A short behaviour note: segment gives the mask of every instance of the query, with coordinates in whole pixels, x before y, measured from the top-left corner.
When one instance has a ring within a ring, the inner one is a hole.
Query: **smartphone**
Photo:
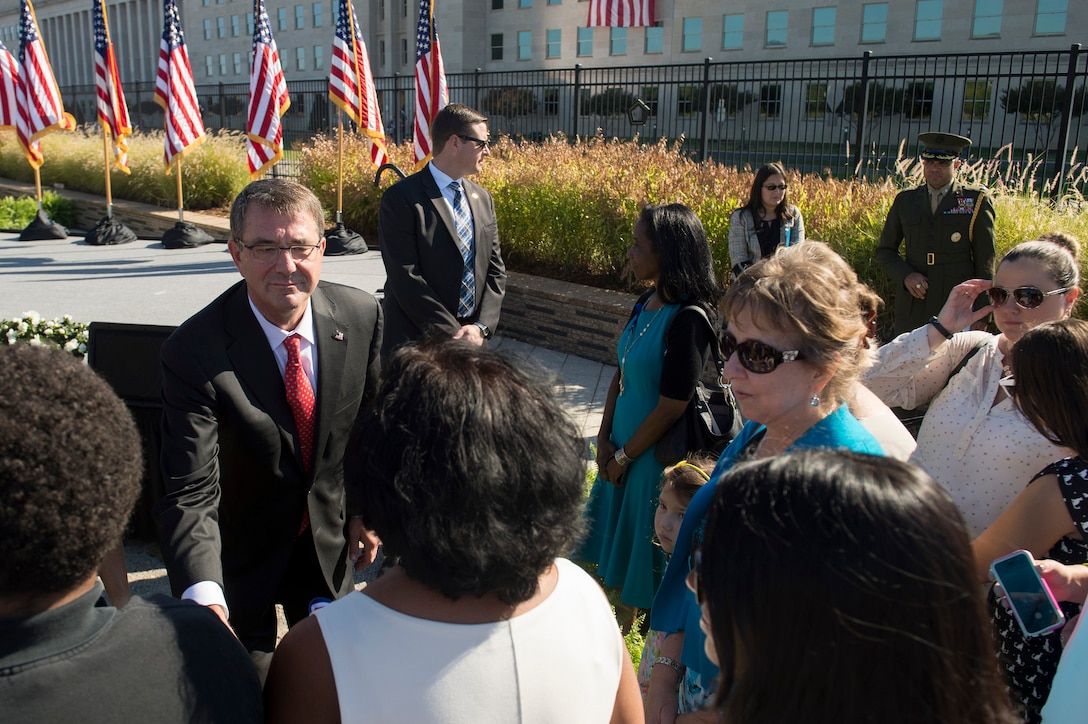
[[[1036,569],[1031,554],[1023,549],[994,560],[990,567],[993,578],[1002,586],[1011,610],[1026,637],[1037,636],[1060,628],[1065,622],[1065,617],[1051,591]]]

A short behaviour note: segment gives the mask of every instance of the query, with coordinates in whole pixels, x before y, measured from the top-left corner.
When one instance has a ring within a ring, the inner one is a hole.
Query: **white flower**
[[[76,349],[80,346],[78,340],[74,339],[70,339],[64,344],[63,349],[68,352],[71,352]]]
[[[14,344],[18,339],[18,335],[15,329],[9,329],[5,335],[7,340],[8,344]]]
[[[28,311],[23,314],[23,317],[32,324],[37,325],[41,321],[41,317],[37,312],[33,311]]]
[[[25,334],[29,329],[29,325],[24,321],[19,321],[18,326],[17,324],[17,329],[20,334]]]
[[[34,335],[27,340],[31,346],[42,346],[43,343],[38,335]]]

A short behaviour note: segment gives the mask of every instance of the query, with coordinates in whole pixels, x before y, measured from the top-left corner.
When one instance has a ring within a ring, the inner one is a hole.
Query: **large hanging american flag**
[[[375,86],[365,44],[361,36],[351,0],[339,0],[329,87],[329,98],[345,112],[358,128],[370,138],[372,164],[376,169],[388,162],[383,123],[378,105]]]
[[[587,27],[603,26],[614,27],[654,26],[654,0],[590,0]]]
[[[172,160],[205,140],[205,131],[200,113],[190,64],[175,0],[164,0],[164,28],[160,45],[157,76],[154,100],[165,110],[165,144],[164,159],[166,174],[170,173]]]
[[[21,16],[19,28],[20,39],[19,62],[19,82],[17,86],[17,135],[31,166],[36,169],[43,164],[39,138],[54,130],[72,130],[76,126],[73,117],[64,111],[63,104],[37,25],[33,10],[28,0],[22,0]]]
[[[15,58],[1,41],[0,44],[0,129],[16,129],[18,114],[17,105],[17,92],[19,81],[19,73],[18,64]]]
[[[283,133],[281,118],[291,105],[277,47],[272,34],[264,0],[255,0],[254,7],[255,27],[254,31],[247,130],[247,154],[251,181],[260,178],[264,172],[283,157]]]
[[[430,125],[436,115],[448,102],[446,82],[433,13],[433,0],[421,0],[417,27],[415,75],[416,97],[414,132],[414,156],[417,170],[423,167],[431,157]]]
[[[128,111],[119,77],[113,45],[110,37],[106,11],[102,0],[94,0],[93,11],[95,57],[95,74],[97,97],[97,115],[100,125],[109,132],[113,143],[115,167],[126,173],[131,173],[128,164],[126,137],[132,134]]]

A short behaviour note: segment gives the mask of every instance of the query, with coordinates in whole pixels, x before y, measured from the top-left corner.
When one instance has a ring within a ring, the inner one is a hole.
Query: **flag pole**
[[[181,172],[182,174],[181,163],[181,155],[179,154],[175,156],[175,169],[178,205],[179,219],[179,223],[184,223],[183,201]]]
[[[40,167],[35,167],[34,170],[35,175],[36,197],[39,211],[42,211],[42,192],[40,171]]]
[[[108,129],[103,124],[102,129],[103,135],[104,165],[105,175],[104,173],[106,204],[106,218],[112,218],[112,198],[111,181],[109,163],[109,156],[110,134]]]
[[[337,204],[336,223],[342,223],[343,191],[343,171],[342,167],[343,161],[343,135],[344,131],[342,117],[342,110],[338,109],[338,177]]]

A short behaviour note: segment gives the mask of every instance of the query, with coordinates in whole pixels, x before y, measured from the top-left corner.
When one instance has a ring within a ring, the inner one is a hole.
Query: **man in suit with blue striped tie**
[[[463,104],[449,104],[438,113],[431,125],[433,158],[422,170],[390,187],[382,196],[379,220],[379,238],[387,275],[383,305],[385,327],[382,354],[384,358],[401,344],[430,335],[439,335],[481,344],[492,335],[499,321],[506,280],[492,199],[486,190],[464,177],[479,172],[489,147],[487,118]]]

